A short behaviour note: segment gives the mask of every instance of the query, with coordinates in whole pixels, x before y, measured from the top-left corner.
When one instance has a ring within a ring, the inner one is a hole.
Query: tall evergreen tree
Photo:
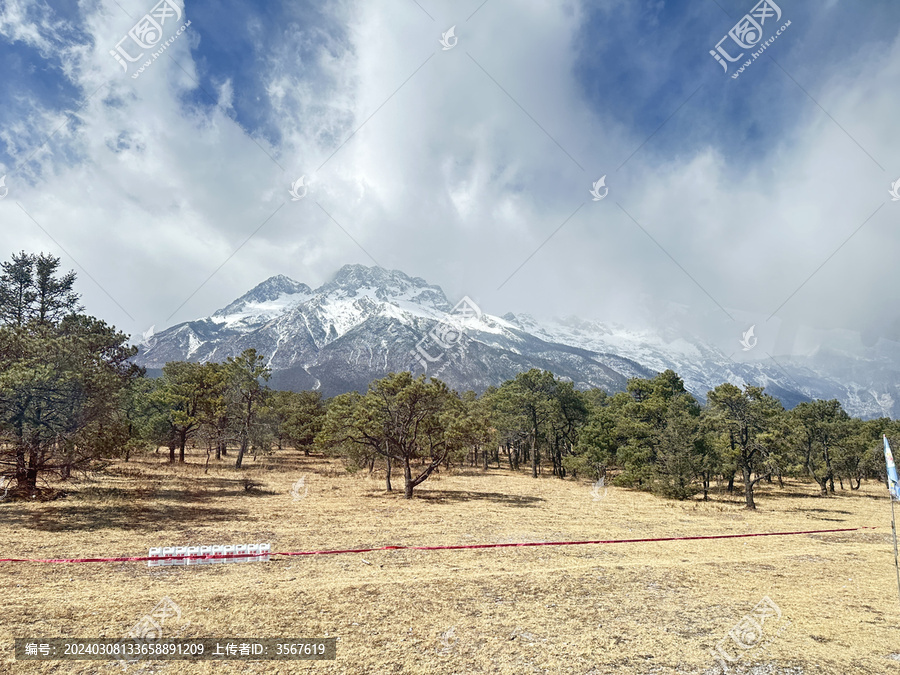
[[[209,400],[213,395],[213,383],[208,380],[209,369],[203,364],[191,362],[175,361],[166,364],[163,369],[162,383],[156,393],[167,411],[168,419],[174,438],[174,443],[170,445],[170,463],[175,461],[174,452],[177,447],[179,451],[179,463],[185,463],[185,448],[188,441],[196,435],[203,421],[203,412],[209,404]]]
[[[16,327],[21,327],[32,321],[45,325],[56,325],[65,317],[76,313],[84,309],[79,304],[79,297],[73,289],[76,278],[74,270],[58,277],[60,259],[48,254],[28,254],[23,251],[13,255],[11,261],[0,263],[0,324]]]
[[[778,400],[764,393],[762,388],[747,385],[743,391],[731,383],[725,383],[712,390],[707,395],[711,416],[727,443],[727,453],[743,477],[746,508],[755,510],[754,487],[759,481],[772,476],[778,465],[778,439],[773,431],[776,427],[780,416],[785,412]]]
[[[622,473],[617,479],[618,484],[652,488],[654,471],[658,469],[659,449],[670,418],[675,412],[670,412],[671,403],[679,398],[689,397],[689,402],[694,400],[684,388],[683,382],[672,370],[667,370],[651,379],[634,378],[628,381],[627,392],[631,398],[622,408],[615,430],[620,441],[616,456],[622,468]],[[668,451],[673,451],[670,434]]]
[[[57,278],[57,272],[60,266],[60,259],[42,253],[33,258],[34,268],[34,304],[31,314],[32,319],[42,324],[56,324],[64,317],[84,309],[79,304],[79,297],[73,289],[76,276],[73,270]]]
[[[849,417],[837,400],[816,400],[809,402],[800,402],[789,414],[792,424],[794,441],[799,453],[805,471],[819,486],[822,495],[827,495],[830,490],[834,494],[835,463],[840,449],[851,433]]]
[[[608,469],[616,463],[618,445],[617,425],[622,408],[632,399],[624,392],[610,396],[601,390],[593,390],[585,395],[589,402],[589,412],[586,423],[580,432],[573,455],[564,460],[564,464],[574,473],[584,474],[594,479],[605,478]]]
[[[13,327],[22,327],[28,321],[36,295],[34,284],[34,256],[23,251],[13,255],[10,261],[0,263],[0,324]]]
[[[700,430],[701,409],[698,403],[690,394],[685,392],[670,399],[666,412],[664,429],[660,432],[656,461],[653,470],[652,478],[654,491],[668,497],[683,500],[692,496],[703,488],[695,480],[701,475],[706,449]]]
[[[271,377],[271,371],[265,364],[265,357],[252,348],[246,350],[237,357],[227,359],[226,369],[228,373],[233,393],[233,401],[236,417],[239,421],[240,435],[240,446],[234,467],[240,469],[253,434],[253,426],[256,422],[258,415],[270,392],[264,383]]]
[[[494,394],[494,405],[500,427],[526,434],[530,446],[529,451],[531,462],[532,477],[537,478],[541,457],[540,450],[545,443],[551,424],[559,415],[559,405],[556,395],[558,382],[551,372],[532,369],[523,373],[518,373],[514,379],[504,383]]]

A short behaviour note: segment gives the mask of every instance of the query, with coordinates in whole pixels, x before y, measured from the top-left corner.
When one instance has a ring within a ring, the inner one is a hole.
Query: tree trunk
[[[536,431],[532,433],[531,446],[531,456],[532,478],[538,478],[537,464]]]
[[[179,463],[184,464],[185,462],[185,449],[187,432],[186,431],[179,433]]]
[[[236,461],[235,467],[240,470],[243,458],[247,450],[249,443],[250,431],[250,427],[252,420],[252,399],[248,398],[246,400],[246,410],[244,414],[242,425],[241,443]]]
[[[38,451],[33,445],[29,452],[28,463],[26,471],[26,479],[25,483],[26,491],[26,495],[30,497],[36,494],[37,486],[38,466],[39,460]]]
[[[25,494],[27,479],[26,451],[24,446],[19,446],[16,451],[16,490],[22,494]]]
[[[392,492],[391,478],[391,474],[392,466],[390,457],[386,457],[386,492]],[[374,456],[373,461],[374,463]]]
[[[242,434],[241,443],[236,460],[235,467],[236,469],[240,469],[242,465],[242,461],[247,449],[248,445],[248,437],[246,433]]]
[[[405,496],[406,499],[412,499],[413,493],[413,488],[411,470],[410,462],[408,457],[404,459]]]
[[[169,451],[169,463],[175,464],[175,458],[176,440],[174,434],[170,436],[168,445]]]
[[[753,484],[751,478],[751,472],[749,468],[745,466],[743,469],[743,475],[745,486],[745,497],[746,509],[755,510],[755,505],[753,491]]]
[[[827,471],[827,475],[829,482],[830,487],[830,491],[833,495],[835,493],[834,482],[834,473],[831,461],[831,458],[828,445],[826,444],[823,449],[825,462]]]
[[[727,492],[731,494],[732,493],[734,492],[734,485],[735,473],[732,473],[729,478],[727,488]]]

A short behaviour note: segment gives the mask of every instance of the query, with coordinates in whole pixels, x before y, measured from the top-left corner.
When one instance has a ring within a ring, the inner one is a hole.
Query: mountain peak
[[[412,278],[401,271],[395,270],[388,270],[375,266],[370,267],[360,264],[346,264],[340,268],[333,278],[331,283],[347,288],[358,288],[366,286],[379,286],[394,285],[399,282],[419,286],[428,286],[427,282],[420,278]]]
[[[310,292],[309,288],[306,284],[300,283],[282,274],[278,274],[270,277],[253,288],[250,292],[260,297],[266,296],[266,299],[274,299],[280,295],[285,293],[292,294],[300,292]]]
[[[348,264],[341,267],[333,279],[316,291],[328,295],[336,292],[348,296],[356,296],[364,289],[372,289],[375,298],[383,301],[394,300],[406,300],[444,310],[448,310],[450,306],[440,286],[428,284],[426,280],[418,277],[411,277],[399,270],[389,270],[375,266],[369,267],[359,264]]]
[[[307,284],[300,283],[284,275],[280,274],[271,277],[260,283],[248,292],[224,308],[217,311],[213,316],[226,316],[236,314],[244,311],[248,304],[258,304],[276,301],[285,296],[298,295],[308,295],[313,292]]]

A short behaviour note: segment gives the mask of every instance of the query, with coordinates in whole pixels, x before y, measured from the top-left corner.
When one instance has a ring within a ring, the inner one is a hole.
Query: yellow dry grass
[[[387,495],[380,478],[347,474],[337,461],[287,452],[254,462],[239,474],[223,463],[205,474],[199,456],[183,466],[168,466],[163,455],[148,455],[67,486],[68,498],[51,502],[0,504],[1,557],[53,558],[145,555],[150,546],[270,542],[274,552],[385,546],[641,538],[874,526],[878,529],[834,534],[696,541],[438,551],[403,550],[272,559],[269,563],[150,568],[144,563],[55,564],[0,563],[4,606],[0,618],[0,673],[122,673],[113,661],[14,662],[13,637],[120,637],[167,595],[182,609],[182,618],[163,627],[166,637],[338,637],[336,660],[317,662],[142,662],[127,669],[132,673],[708,673],[721,672],[710,651],[766,595],[783,613],[765,623],[762,644],[743,651],[731,643],[727,649],[739,656],[732,673],[900,673],[898,602],[886,488],[877,483],[831,498],[816,497],[815,486],[792,482],[783,490],[765,484],[758,494],[758,512],[743,511],[740,495],[680,503],[621,488],[593,494],[590,482],[531,477],[501,469],[461,469],[428,479],[407,502],[399,490]],[[291,496],[291,486],[303,476],[306,489],[298,500]],[[259,492],[244,491],[244,476],[261,483]]]

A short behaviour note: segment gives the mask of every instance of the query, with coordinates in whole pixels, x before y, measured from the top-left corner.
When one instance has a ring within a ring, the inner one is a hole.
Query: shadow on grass
[[[265,488],[263,484],[251,480],[249,489],[244,478],[234,479],[205,478],[200,482],[196,482],[191,486],[173,486],[165,487],[140,485],[132,487],[93,485],[85,487],[74,487],[69,489],[65,498],[71,504],[84,503],[88,505],[102,504],[108,500],[133,504],[141,502],[160,501],[177,501],[181,503],[207,503],[215,499],[229,498],[242,496],[251,497],[273,496],[279,492]],[[171,479],[167,482],[179,482]]]
[[[826,513],[832,515],[840,514],[843,515],[852,515],[852,511],[839,510],[835,509],[815,508],[797,508],[792,510],[805,512]]]
[[[757,499],[775,500],[784,499],[808,499],[818,501],[824,505],[835,500],[847,498],[857,498],[881,500],[881,496],[856,491],[852,492],[848,490],[842,491],[838,490],[833,494],[823,495],[820,493],[798,493],[800,492],[773,490],[775,491],[754,491],[754,497]]]
[[[480,492],[464,490],[425,490],[416,488],[413,493],[413,500],[419,500],[437,503],[453,503],[475,501],[488,501],[499,504],[522,507],[534,507],[547,500],[539,497],[514,495],[492,492]],[[402,488],[395,491],[402,500],[403,496]],[[385,496],[384,492],[370,494],[370,496]]]
[[[14,504],[2,510],[3,522],[22,529],[50,532],[62,532],[111,529],[156,532],[163,526],[198,523],[203,524],[214,522],[233,522],[249,515],[249,510],[212,508],[193,505],[177,506],[105,504],[101,505],[81,504],[54,505],[40,510],[19,508]]]
[[[204,454],[191,452],[189,448],[184,464],[178,461],[174,463],[169,462],[167,452],[156,455],[150,454],[131,457],[130,461],[110,466],[119,466],[117,470],[154,469],[172,467],[185,467],[219,469],[233,469],[237,455],[235,450],[229,450],[229,455],[217,459],[211,456],[208,465]],[[243,469],[277,470],[286,465],[308,466],[317,464],[326,465],[335,459],[320,453],[312,453],[308,456],[290,451],[274,451],[270,454],[260,455],[254,458],[252,454],[245,454],[243,461]]]

